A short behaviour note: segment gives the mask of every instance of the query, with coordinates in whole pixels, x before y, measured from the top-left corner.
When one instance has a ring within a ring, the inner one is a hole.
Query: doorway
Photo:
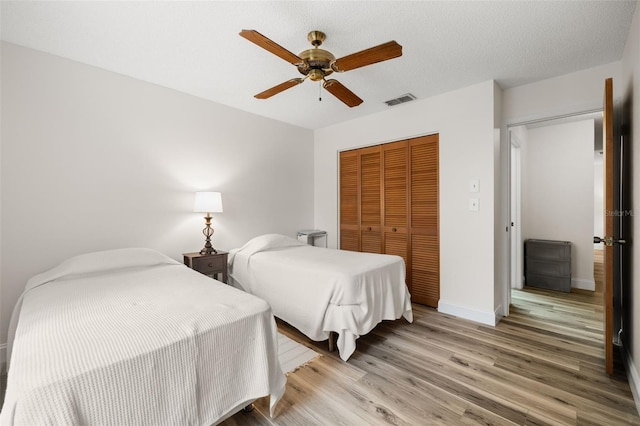
[[[510,304],[513,289],[522,289],[525,277],[524,252],[524,242],[527,238],[566,241],[572,242],[572,263],[571,288],[591,291],[596,290],[594,267],[599,258],[592,239],[602,227],[602,168],[600,159],[602,154],[602,111],[598,110],[507,126],[507,134],[509,145],[509,215],[511,231],[509,245],[509,282],[507,299]]]

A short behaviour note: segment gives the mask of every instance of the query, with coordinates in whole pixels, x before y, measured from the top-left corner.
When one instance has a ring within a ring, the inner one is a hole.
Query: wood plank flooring
[[[267,399],[260,399],[252,413],[238,413],[223,424],[232,425],[482,425],[640,425],[640,419],[622,365],[617,366],[618,373],[610,378],[604,371],[604,355],[601,292],[577,291],[568,294],[527,288],[522,291],[514,291],[511,315],[500,322],[495,328],[441,314],[430,308],[414,304],[414,324],[401,320],[381,323],[369,334],[358,339],[356,351],[347,363],[341,361],[336,353],[326,352],[326,342],[312,342],[286,323],[278,322],[281,332],[323,354],[309,365],[289,375],[286,392],[273,419],[268,418]]]

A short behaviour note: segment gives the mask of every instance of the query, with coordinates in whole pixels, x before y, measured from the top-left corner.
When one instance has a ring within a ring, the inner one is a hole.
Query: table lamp
[[[204,217],[206,225],[202,232],[206,238],[204,247],[200,252],[200,254],[208,254],[217,253],[217,251],[212,247],[211,238],[214,232],[213,228],[211,226],[211,213],[223,212],[222,200],[220,192],[196,192],[194,207],[194,212],[205,212],[206,216]]]

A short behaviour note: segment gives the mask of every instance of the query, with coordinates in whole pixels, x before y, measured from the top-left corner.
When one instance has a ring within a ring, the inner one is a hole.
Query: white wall
[[[329,127],[316,130],[314,147],[315,175],[315,227],[329,231],[329,247],[336,247],[338,232],[338,151],[403,139],[419,135],[439,133],[440,149],[440,290],[441,296],[439,310],[486,323],[495,323],[494,285],[494,81],[489,81],[441,95],[393,107],[383,112]],[[468,190],[470,178],[480,179],[480,193],[472,194]],[[468,205],[472,196],[480,199],[479,212],[469,212]]]
[[[525,85],[503,90],[503,105],[502,112],[503,126],[510,124],[522,123],[534,120],[559,117],[568,114],[573,114],[602,109],[604,89],[604,80],[610,77],[614,79],[614,94],[621,92],[615,82],[620,78],[621,61],[608,64]]]
[[[630,120],[630,137],[627,142],[631,145],[632,164],[633,163],[631,180],[632,184],[631,209],[633,215],[629,217],[632,224],[632,230],[631,241],[640,241],[640,224],[634,223],[640,210],[640,89],[640,4],[637,3],[622,60],[622,77],[617,85],[614,80],[614,92],[618,86],[622,94],[624,108],[629,110]],[[628,358],[628,372],[637,407],[640,411],[640,276],[640,249],[634,248],[633,243],[630,247],[632,262],[634,269],[631,278],[631,288],[627,293],[631,298],[624,301],[630,313],[630,317],[625,326],[623,341]]]
[[[596,289],[593,277],[594,170],[593,165],[594,119],[569,123],[530,128],[527,132],[527,140],[522,157],[522,232],[524,238],[570,241],[572,245],[572,286],[592,290]]]
[[[262,233],[277,232],[294,236],[296,230],[313,227],[313,167],[309,160],[313,155],[313,131],[291,126],[120,75],[10,44],[2,43],[2,143],[1,160],[2,234],[0,342],[5,343],[11,311],[28,278],[68,257],[82,252],[130,246],[151,247],[181,261],[181,253],[197,251],[204,245],[202,214],[192,212],[194,192],[198,190],[217,190],[223,193],[224,213],[214,215],[213,247],[225,250],[241,245],[251,237]]]

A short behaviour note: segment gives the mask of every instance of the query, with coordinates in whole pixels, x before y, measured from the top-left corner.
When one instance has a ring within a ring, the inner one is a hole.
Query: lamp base
[[[201,255],[216,254],[217,252],[214,248],[210,246],[208,247],[205,246],[200,252]]]
[[[200,252],[201,255],[211,254],[218,253],[213,247],[211,243],[211,237],[214,232],[211,226],[211,217],[209,213],[206,214],[208,215],[204,217],[205,221],[205,228],[203,229],[203,233],[205,237],[205,246]]]

